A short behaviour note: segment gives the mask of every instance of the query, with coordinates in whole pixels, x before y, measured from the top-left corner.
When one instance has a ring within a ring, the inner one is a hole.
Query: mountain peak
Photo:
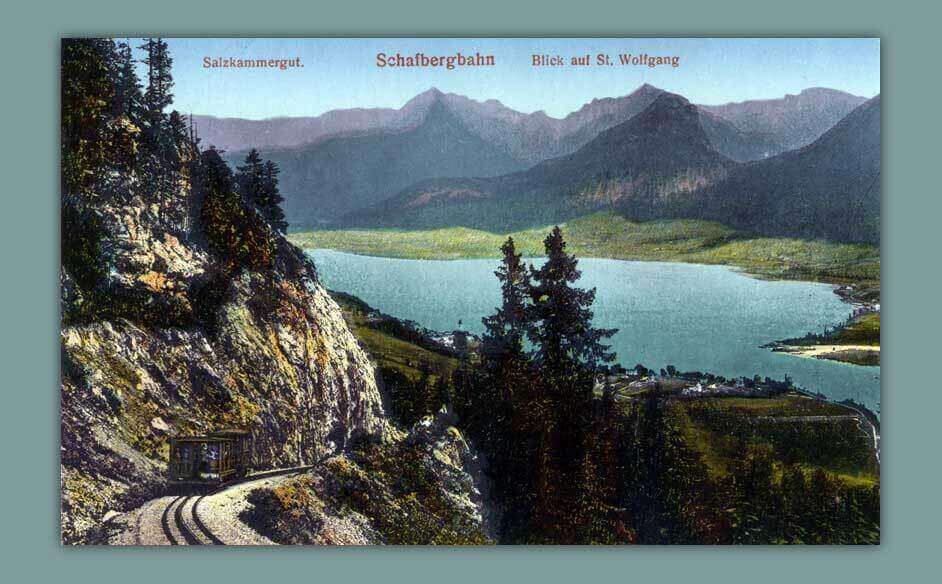
[[[699,122],[699,110],[684,97],[673,93],[663,92],[655,98],[653,102],[634,119],[630,119],[622,125],[631,125],[640,129],[655,129],[663,125],[687,125],[692,132],[702,133]]]
[[[403,106],[402,110],[409,112],[418,109],[424,109],[437,102],[441,101],[445,94],[435,87],[432,87],[427,90],[419,94],[412,98]]]
[[[664,93],[664,90],[661,89],[648,83],[644,83],[631,94],[652,93]]]
[[[652,106],[667,107],[673,107],[677,108],[684,107],[694,107],[689,101],[688,99],[678,94],[662,91],[652,104]]]

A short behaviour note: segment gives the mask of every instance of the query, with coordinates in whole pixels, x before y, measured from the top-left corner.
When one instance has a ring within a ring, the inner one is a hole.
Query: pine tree
[[[539,270],[531,269],[534,285],[529,289],[532,303],[530,322],[529,338],[536,348],[535,359],[540,366],[555,373],[575,367],[594,373],[604,364],[613,360],[614,355],[603,341],[615,334],[615,330],[593,328],[591,322],[593,315],[591,308],[595,298],[595,289],[585,290],[572,286],[581,276],[576,258],[566,252],[566,245],[561,230],[557,225],[543,242],[547,260]]]
[[[500,465],[510,457],[511,426],[515,408],[527,408],[529,404],[522,403],[523,387],[536,374],[531,369],[523,344],[526,327],[529,282],[529,274],[515,248],[515,243],[511,237],[501,247],[503,260],[494,274],[501,283],[502,303],[493,315],[482,319],[485,330],[482,340],[482,366],[475,379],[475,391],[469,398],[468,423],[477,430],[478,438],[486,445],[496,463]]]
[[[144,101],[148,115],[152,123],[162,119],[164,110],[172,104],[173,100],[172,88],[173,82],[171,71],[172,61],[167,43],[160,38],[149,38],[139,47],[147,53],[143,63],[148,66],[148,84],[144,97]]]
[[[165,131],[168,119],[163,111],[172,104],[173,98],[171,91],[173,84],[171,71],[172,59],[166,42],[159,38],[149,38],[139,48],[145,51],[146,55],[142,62],[148,66],[147,85],[143,98],[143,109],[142,124],[144,128],[144,144],[156,158],[150,170],[153,178],[162,184],[158,186],[164,189],[167,185],[167,169],[162,166],[161,162],[169,156],[174,147],[174,142],[170,133]]]
[[[557,502],[554,510],[542,510],[551,538],[570,541],[580,533],[584,539],[596,539],[600,537],[589,525],[600,525],[599,513],[608,508],[607,493],[592,489],[586,474],[597,468],[591,450],[597,438],[589,435],[593,424],[593,391],[596,375],[602,365],[614,358],[603,341],[616,331],[594,328],[591,323],[595,290],[583,290],[572,285],[581,277],[576,258],[566,252],[566,245],[559,227],[555,227],[544,242],[547,260],[539,270],[531,268],[531,277],[528,337],[534,347],[533,359],[551,403],[549,415],[544,422],[553,446],[548,452],[549,458],[539,462],[538,474],[550,473],[554,478]],[[543,480],[544,489],[550,484]]]
[[[521,259],[521,254],[516,252],[515,243],[512,237],[508,238],[501,248],[503,259],[501,264],[494,274],[501,283],[502,304],[495,314],[483,319],[485,331],[482,341],[485,356],[493,358],[508,352],[522,350],[522,345],[527,326],[530,280],[529,274]]]
[[[278,188],[278,176],[280,171],[277,165],[270,161],[263,162],[261,157],[257,150],[253,148],[247,155],[243,165],[238,166],[235,178],[240,194],[247,205],[255,208],[266,221],[275,229],[283,233],[287,228],[287,223],[281,207],[283,200]]]
[[[274,245],[270,237],[270,230],[254,211],[248,208],[237,192],[231,171],[216,149],[211,148],[201,153],[200,171],[196,186],[198,199],[202,201],[200,214],[203,230],[212,248],[227,264],[227,272],[244,267],[260,269],[270,266],[273,259]]]
[[[284,200],[278,188],[280,169],[274,162],[267,160],[264,166],[263,173],[263,196],[258,203],[258,207],[266,219],[273,228],[282,233],[286,232],[288,224],[281,206]]]
[[[115,75],[117,59],[114,42],[108,39],[80,38],[76,39],[64,39],[62,45],[62,94],[61,147],[63,192],[90,196],[94,194],[93,186],[101,175],[101,171],[110,163],[112,150],[111,119],[115,101]]]
[[[145,190],[143,194],[148,203],[157,205],[158,213],[165,221],[167,227],[180,229],[178,211],[181,205],[178,199],[181,177],[181,166],[176,133],[178,129],[170,127],[170,117],[163,112],[172,104],[173,96],[171,91],[173,84],[171,70],[172,62],[167,43],[159,38],[148,38],[139,48],[146,52],[142,62],[148,66],[147,85],[143,98],[143,111],[140,117],[142,129],[142,151],[139,157]]]
[[[125,41],[117,44],[117,52],[118,58],[116,75],[117,79],[115,90],[115,115],[126,117],[130,122],[136,125],[140,123],[140,118],[144,109],[144,100],[141,82],[137,74],[131,48]]]
[[[239,189],[240,193],[247,204],[254,205],[260,195],[262,188],[262,181],[263,161],[257,149],[253,148],[247,154],[243,164],[236,167],[235,179]]]

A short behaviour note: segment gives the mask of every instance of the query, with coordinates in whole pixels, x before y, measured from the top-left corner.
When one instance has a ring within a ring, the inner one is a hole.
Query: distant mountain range
[[[614,127],[607,129],[574,153],[544,161],[525,171],[492,178],[427,180],[369,208],[354,212],[340,220],[347,225],[364,226],[377,225],[420,228],[457,225],[502,231],[516,230],[560,221],[602,208],[616,208],[630,211],[636,218],[655,216],[665,199],[689,192],[723,178],[736,163],[714,149],[700,122],[700,111],[681,96],[662,92],[641,113]]]
[[[612,209],[637,220],[673,217],[712,219],[756,233],[879,243],[880,189],[880,96],[863,103],[807,147],[744,164],[720,153],[707,132],[703,111],[682,97],[663,92],[639,114],[602,133],[574,153],[542,162],[526,171],[492,178],[428,179],[368,208],[350,213],[341,220],[343,225],[423,228],[458,225],[503,231],[558,222],[599,209]]]
[[[440,102],[430,104],[419,124],[408,129],[365,132],[341,137],[327,137],[314,144],[297,148],[261,150],[262,157],[276,162],[282,170],[280,188],[285,197],[284,209],[291,224],[315,225],[384,199],[416,181],[432,177],[497,175],[521,169],[523,165],[499,148],[467,130],[454,114]],[[231,163],[238,163],[244,153],[228,154]]]
[[[679,213],[685,216],[694,216],[721,221],[732,226],[770,235],[785,235],[804,238],[823,238],[840,241],[880,243],[881,101],[879,95],[858,107],[810,145],[771,158],[742,165],[723,180],[700,190],[687,200]]]
[[[699,106],[704,110],[732,123],[736,128],[748,135],[767,138],[779,148],[773,154],[795,149],[810,144],[854,109],[865,102],[865,98],[826,88],[809,88],[796,95],[787,95],[782,99],[754,100],[715,106]]]
[[[400,109],[357,109],[332,111],[315,118],[281,118],[259,121],[195,116],[203,143],[229,150],[229,160],[237,162],[248,148],[255,147],[282,167],[282,186],[288,218],[295,225],[318,225],[387,200],[405,187],[436,177],[492,177],[526,169],[544,161],[573,154],[606,131],[628,121],[646,109],[667,92],[645,84],[629,95],[616,98],[596,99],[564,118],[552,118],[541,111],[524,115],[494,100],[478,101],[432,89],[415,97]],[[693,106],[703,132],[713,150],[734,161],[749,161],[765,158],[813,141],[865,99],[830,89],[809,89],[796,96],[718,106]]]

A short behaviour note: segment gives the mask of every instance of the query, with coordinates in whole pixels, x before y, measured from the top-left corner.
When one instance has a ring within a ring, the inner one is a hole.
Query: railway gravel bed
[[[156,498],[127,513],[117,515],[110,520],[108,543],[116,545],[144,546],[163,545],[277,545],[273,541],[259,533],[239,517],[249,506],[247,499],[252,490],[262,487],[276,487],[312,467],[309,466],[259,473],[237,483],[206,493],[193,493],[173,495]]]

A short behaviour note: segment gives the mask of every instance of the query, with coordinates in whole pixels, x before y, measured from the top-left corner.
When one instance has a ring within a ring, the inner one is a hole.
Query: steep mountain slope
[[[485,139],[506,149],[516,159],[530,165],[552,158],[572,153],[596,137],[599,133],[623,122],[638,114],[651,104],[664,91],[646,84],[627,95],[615,98],[594,99],[574,112],[561,119],[549,117],[542,111],[526,114],[521,114],[505,108],[501,112],[488,111],[479,106],[494,103],[490,101],[483,104],[452,94],[448,94],[444,97],[449,106],[468,126],[471,130]]]
[[[701,108],[700,113],[700,122],[714,149],[726,156],[738,162],[744,162],[766,158],[782,152],[784,149],[778,141],[766,134],[744,131],[735,126],[732,122]]]
[[[663,92],[643,112],[623,123],[603,132],[575,153],[543,162],[526,171],[490,179],[441,179],[422,182],[367,210],[352,213],[340,221],[348,225],[429,227],[462,225],[472,227],[509,229],[544,224],[601,208],[618,208],[636,217],[646,217],[672,199],[711,183],[724,175],[734,163],[713,150],[700,122],[700,112],[683,97]]]
[[[866,100],[866,98],[827,88],[809,88],[796,95],[787,95],[779,99],[755,100],[719,105],[700,105],[701,109],[731,122],[740,130],[748,135],[765,138],[770,144],[777,144],[779,148],[771,150],[769,154],[776,154],[808,145]]]
[[[281,190],[285,198],[285,212],[291,224],[315,224],[386,198],[406,186],[420,180],[438,176],[492,176],[520,169],[521,165],[504,152],[473,134],[438,100],[428,107],[420,124],[408,130],[374,132],[362,135],[329,138],[313,144],[292,149],[262,150],[262,157],[273,160],[281,167]],[[231,162],[238,163],[240,156],[236,154],[230,156]]]
[[[432,88],[412,98],[401,109],[383,108],[358,108],[330,111],[316,117],[293,117],[253,120],[198,115],[194,117],[202,142],[229,151],[242,151],[250,148],[269,149],[291,148],[322,141],[327,138],[385,131],[399,131],[413,128],[421,123],[433,105],[440,104],[453,114],[471,133],[504,150],[523,165],[534,164],[548,158],[572,152],[593,138],[601,131],[626,120],[648,106],[663,90],[646,85],[623,97],[596,99],[564,118],[552,118],[541,111],[527,114],[508,108],[497,100],[477,101],[461,95],[443,92]]]
[[[572,154],[604,132],[636,116],[666,92],[646,83],[625,97],[595,99],[563,118],[553,118],[540,111],[528,115],[509,108],[496,100],[479,101],[433,88],[416,96],[399,109],[357,109],[332,111],[315,118],[286,118],[258,121],[196,117],[204,143],[231,149],[229,160],[236,163],[248,147],[261,147],[264,156],[280,163],[288,219],[294,226],[317,225],[385,199],[410,184],[438,177],[488,177],[523,169],[548,159]],[[812,89],[776,100],[750,101],[719,106],[699,106],[700,124],[714,150],[739,162],[762,159],[812,142],[864,99],[828,89]]]
[[[880,95],[858,107],[813,143],[801,149],[743,166],[719,184],[704,189],[677,213],[681,216],[717,219],[736,227],[754,230],[762,234],[831,239],[841,241],[879,243],[879,229],[881,188],[879,179],[881,164],[880,141]]]
[[[241,151],[252,147],[271,149],[290,148],[321,141],[325,138],[370,132],[406,130],[420,124],[432,104],[440,102],[460,120],[470,132],[503,149],[521,164],[530,165],[575,151],[603,131],[625,121],[648,106],[664,90],[645,84],[625,96],[595,99],[563,118],[553,118],[540,111],[527,114],[509,108],[497,100],[479,101],[433,88],[414,97],[401,108],[355,108],[330,111],[316,117],[292,117],[252,120],[198,115],[194,117],[204,144],[230,151]],[[784,98],[699,106],[705,113],[704,128],[716,149],[728,157],[742,161],[763,158],[806,145],[814,140],[866,99],[836,90],[813,88]]]
[[[132,295],[140,300],[139,317],[91,319],[77,315],[91,300],[64,267],[62,274],[63,311],[61,412],[62,532],[65,543],[91,542],[106,512],[125,510],[165,490],[167,440],[170,435],[202,432],[235,426],[253,430],[256,461],[270,467],[309,464],[338,451],[359,435],[385,435],[388,425],[371,363],[346,325],[339,308],[319,284],[314,266],[277,233],[275,263],[269,271],[246,270],[209,297],[220,262],[194,238],[168,227],[150,206],[137,199],[126,203],[97,205],[109,276],[101,288],[116,305]],[[166,199],[183,203],[186,195]],[[176,313],[163,309],[170,306],[180,307]]]

